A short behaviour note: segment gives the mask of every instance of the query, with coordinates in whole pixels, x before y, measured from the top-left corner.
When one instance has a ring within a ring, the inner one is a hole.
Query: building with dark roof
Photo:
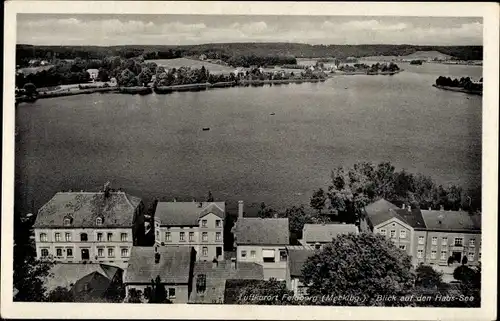
[[[353,233],[358,235],[358,228],[353,224],[333,224],[305,224],[303,230],[303,238],[299,241],[304,245],[309,245],[314,246],[319,249],[325,244],[331,243],[332,239],[339,235]]]
[[[257,218],[243,217],[243,204],[240,200],[238,214],[238,219],[233,227],[234,239],[234,244],[236,248],[236,260],[239,262],[252,262],[257,263],[263,266],[265,279],[274,278],[278,280],[285,280],[287,255],[285,247],[289,244],[289,225],[288,218]]]
[[[127,264],[132,246],[142,238],[144,233],[144,205],[140,198],[135,197],[121,191],[112,190],[108,183],[101,192],[58,192],[44,205],[39,210],[34,225],[37,257],[41,259],[51,258],[58,262],[73,263],[104,263],[117,265],[123,268]]]
[[[365,207],[360,226],[364,232],[373,232],[384,236],[390,239],[402,250],[411,256],[414,264],[423,263],[445,265],[453,261],[461,263],[465,255],[469,264],[476,264],[480,259],[481,251],[480,247],[481,237],[481,215],[473,215],[463,211],[445,211],[441,206],[441,210],[424,210],[412,208],[404,205],[401,209],[383,199],[375,202]]]
[[[152,247],[133,247],[131,256],[124,277],[124,282],[127,296],[131,289],[135,289],[144,293],[145,289],[151,286],[152,280],[156,280],[159,275],[162,284],[164,285],[169,299],[174,303],[187,303],[191,289],[191,283],[194,259],[194,253],[192,248],[187,246],[168,247],[154,246]]]
[[[224,303],[224,297],[226,280],[264,280],[263,266],[256,263],[246,262],[237,262],[234,258],[230,261],[223,261],[219,262],[215,260],[212,262],[205,262],[199,261],[194,264],[192,291],[189,299],[189,303],[202,304],[219,304]]]
[[[212,262],[213,258],[219,261],[224,260],[223,251],[224,235],[223,230],[225,215],[225,202],[196,202],[159,202],[157,205],[154,218],[155,224],[155,244],[162,246],[186,246],[194,248],[197,260]]]

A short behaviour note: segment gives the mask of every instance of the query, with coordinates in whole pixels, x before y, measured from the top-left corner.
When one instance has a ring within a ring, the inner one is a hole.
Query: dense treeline
[[[362,63],[357,63],[353,65],[342,65],[337,68],[341,71],[347,72],[351,72],[362,71],[369,73],[388,72],[393,72],[398,71],[401,69],[397,65],[392,62],[388,64],[384,63],[380,64],[380,63],[373,64],[370,66],[366,64]]]
[[[26,66],[30,59],[36,58],[52,60],[55,56],[60,59],[73,59],[77,57],[85,59],[103,59],[108,56],[119,56],[123,58],[132,58],[142,55],[147,59],[166,59],[205,54],[208,59],[219,59],[226,62],[237,57],[244,56],[273,57],[271,56],[304,58],[309,57],[325,58],[332,57],[344,59],[348,57],[385,56],[402,56],[411,54],[417,51],[427,51],[434,50],[454,57],[461,60],[482,60],[483,52],[482,46],[426,46],[404,45],[314,45],[294,43],[222,43],[218,44],[207,44],[188,46],[112,46],[108,47],[90,46],[43,46],[17,45],[16,52],[16,65]]]
[[[482,83],[473,83],[470,77],[463,77],[459,79],[455,78],[456,79],[452,79],[449,77],[445,77],[441,76],[436,79],[436,85],[439,86],[455,87],[459,88],[463,88],[469,90],[482,91],[483,87]],[[482,78],[481,77],[480,82],[482,82]]]

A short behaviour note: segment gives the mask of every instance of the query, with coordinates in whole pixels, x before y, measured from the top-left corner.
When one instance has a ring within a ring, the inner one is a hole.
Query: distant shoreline
[[[482,96],[482,91],[470,90],[469,90],[459,87],[441,86],[434,84],[432,86],[439,89],[451,91],[467,93],[468,94],[478,95]]]

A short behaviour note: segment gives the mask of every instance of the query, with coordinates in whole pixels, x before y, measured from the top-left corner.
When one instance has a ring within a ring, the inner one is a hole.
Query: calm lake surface
[[[154,196],[164,200],[175,198],[187,200],[204,197],[210,189],[215,198],[233,203],[242,198],[248,206],[262,202],[280,208],[308,202],[313,190],[328,185],[331,168],[349,166],[359,161],[381,162],[390,161],[398,168],[430,175],[440,184],[458,183],[466,189],[478,188],[481,183],[481,97],[440,90],[431,86],[438,76],[482,78],[482,67],[433,64],[414,66],[400,63],[405,72],[392,76],[337,76],[324,82],[256,87],[243,87],[161,95],[135,96],[115,94],[97,94],[38,100],[32,104],[20,104],[15,117],[19,133],[16,144],[16,213],[36,211],[59,190],[96,190],[109,180],[115,188],[121,188],[148,201]],[[210,131],[202,131],[202,127],[210,127]]]

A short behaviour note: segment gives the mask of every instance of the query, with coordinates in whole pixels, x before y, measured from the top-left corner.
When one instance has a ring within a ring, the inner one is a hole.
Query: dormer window
[[[97,226],[101,226],[103,223],[103,219],[102,217],[98,217],[97,219],[96,217],[96,224]]]
[[[72,224],[72,220],[71,216],[68,215],[64,217],[63,224],[65,226],[70,226]]]

